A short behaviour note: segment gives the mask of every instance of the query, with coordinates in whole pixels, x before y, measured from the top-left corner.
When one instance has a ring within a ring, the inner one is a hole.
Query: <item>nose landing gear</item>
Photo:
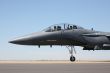
[[[73,56],[73,51],[76,55],[76,52],[74,46],[66,46],[68,49],[71,56],[70,57],[70,61],[73,62],[77,59]],[[72,48],[69,48],[70,47]]]
[[[72,55],[70,57],[70,61],[73,62],[77,59]]]

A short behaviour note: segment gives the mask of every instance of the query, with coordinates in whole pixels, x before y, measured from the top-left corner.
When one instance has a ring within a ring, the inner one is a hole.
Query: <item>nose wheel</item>
[[[70,61],[73,62],[77,59],[73,56],[70,56]]]
[[[76,52],[74,46],[66,46],[68,49],[71,56],[70,57],[70,61],[73,62],[77,59],[73,56],[73,51],[76,55]]]

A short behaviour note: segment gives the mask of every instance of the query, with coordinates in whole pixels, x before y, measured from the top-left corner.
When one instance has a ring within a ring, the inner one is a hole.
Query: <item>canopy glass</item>
[[[63,30],[68,30],[79,29],[83,29],[83,28],[73,24],[63,23],[60,24],[56,24],[49,27],[42,31],[49,32],[51,32]]]

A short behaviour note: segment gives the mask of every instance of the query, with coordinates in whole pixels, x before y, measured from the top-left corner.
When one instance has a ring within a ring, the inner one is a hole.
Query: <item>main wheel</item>
[[[73,56],[71,56],[70,59],[71,62],[74,62],[75,61],[75,57]]]

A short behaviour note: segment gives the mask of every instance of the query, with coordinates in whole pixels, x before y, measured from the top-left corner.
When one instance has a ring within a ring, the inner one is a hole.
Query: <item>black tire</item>
[[[76,60],[74,56],[71,56],[70,59],[71,62],[74,62]]]

